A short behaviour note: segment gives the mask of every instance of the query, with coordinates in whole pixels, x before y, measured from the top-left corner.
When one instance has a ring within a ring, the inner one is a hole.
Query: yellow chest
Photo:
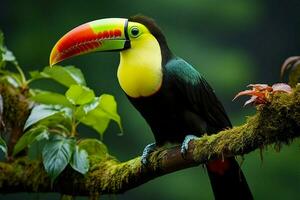
[[[135,98],[140,97],[144,97],[152,95],[160,89],[162,82],[162,78],[161,55],[160,48],[158,43],[154,37],[148,36],[147,38],[143,38],[143,42],[131,42],[131,48],[127,50],[121,52],[120,62],[118,70],[118,79],[121,87],[128,96]]]

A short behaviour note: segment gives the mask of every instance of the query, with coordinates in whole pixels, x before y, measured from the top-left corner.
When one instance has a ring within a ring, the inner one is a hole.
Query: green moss
[[[123,184],[128,183],[131,178],[139,173],[141,169],[141,164],[140,159],[133,159],[126,162],[121,162],[117,161],[114,157],[110,157],[106,160],[101,162],[94,166],[93,165],[93,170],[89,172],[88,177],[86,184],[86,188],[90,188],[90,193],[94,195],[98,193],[98,191],[105,190],[109,191],[113,193],[120,190],[123,186]]]
[[[3,102],[3,112],[0,118],[2,120],[1,124],[5,125],[0,127],[1,131],[8,144],[8,155],[11,156],[13,148],[18,139],[22,136],[23,132],[23,126],[29,114],[30,104],[25,94],[21,93],[19,89],[15,88],[10,85],[4,83],[0,83],[0,92]]]
[[[45,172],[44,172],[42,164],[38,161],[31,161],[26,158],[22,157],[24,158],[19,158],[14,161],[14,162],[7,164],[9,163],[0,163],[0,171],[5,173],[0,173],[0,188],[4,185],[8,186],[20,185],[20,183],[22,183],[22,187],[26,188],[30,188],[32,191],[37,192],[39,191],[39,188],[43,186],[46,187],[49,185],[50,180]]]
[[[23,125],[24,120],[25,120],[28,113],[29,107],[29,103],[25,95],[21,94],[19,90],[11,86],[6,84],[0,83],[0,92],[2,96],[4,109],[3,118],[8,122],[14,126],[19,126]]]

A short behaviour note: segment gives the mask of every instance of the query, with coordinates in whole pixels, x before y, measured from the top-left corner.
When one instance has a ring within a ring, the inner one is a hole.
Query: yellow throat
[[[121,87],[127,95],[134,98],[150,96],[159,90],[161,86],[163,78],[162,71],[162,60],[160,47],[158,42],[150,32],[143,34],[136,40],[131,40],[131,48],[120,53],[120,63],[118,69],[118,79]]]

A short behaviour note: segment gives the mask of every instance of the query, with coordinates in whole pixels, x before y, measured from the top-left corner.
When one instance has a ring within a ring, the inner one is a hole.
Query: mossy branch
[[[267,145],[274,144],[277,148],[284,144],[288,144],[295,138],[300,136],[300,88],[299,86],[290,94],[276,94],[270,98],[270,103],[258,107],[257,113],[253,116],[248,118],[247,122],[243,125],[235,127],[229,130],[222,131],[217,134],[203,137],[190,143],[189,150],[186,159],[182,158],[179,146],[166,149],[158,150],[151,155],[150,163],[148,167],[144,167],[140,161],[140,157],[135,158],[126,162],[120,162],[110,156],[105,161],[93,163],[87,175],[83,176],[75,172],[70,168],[66,169],[58,178],[52,188],[49,178],[45,172],[42,163],[38,161],[30,161],[26,158],[20,158],[11,163],[0,163],[0,193],[25,192],[58,192],[66,194],[79,195],[89,195],[121,193],[144,183],[159,176],[186,168],[205,163],[209,160],[219,157],[243,155]]]

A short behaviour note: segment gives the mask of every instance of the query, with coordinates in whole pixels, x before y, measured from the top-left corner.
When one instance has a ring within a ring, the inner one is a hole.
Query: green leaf
[[[66,138],[58,135],[54,135],[50,140],[48,140],[44,148],[42,153],[43,159],[43,163],[46,171],[50,176],[53,182],[55,180],[58,175],[62,172],[70,161],[75,147],[75,141],[74,139]]]
[[[7,75],[3,77],[9,84],[16,88],[20,87],[21,83],[20,85],[19,79],[16,79],[14,76],[8,75]]]
[[[92,101],[86,104],[82,105],[78,107],[77,108],[75,114],[76,119],[79,120],[86,116],[89,112],[97,108],[100,102],[99,103],[99,98],[97,97],[95,97]]]
[[[64,95],[57,93],[45,91],[42,91],[31,97],[30,99],[36,102],[44,104],[57,105],[61,105],[69,107],[72,107],[72,105],[67,99]]]
[[[56,66],[50,67],[46,67],[41,74],[43,76],[46,78],[51,78],[64,85],[68,87],[69,87],[74,84],[85,85],[86,85],[86,83],[83,75],[80,69],[77,68],[73,66],[68,66],[64,67],[55,65]]]
[[[121,131],[122,133],[123,131],[122,125],[121,123],[121,119],[117,111],[117,104],[113,96],[112,95],[104,94],[100,96],[100,107],[109,117],[109,118],[113,120],[118,124]]]
[[[30,115],[29,116],[25,124],[24,129],[24,130],[28,128],[30,126],[48,117],[56,114],[57,113],[61,112],[61,108],[60,106],[44,105],[36,105],[32,110]]]
[[[7,155],[7,147],[6,143],[2,138],[1,136],[0,139],[0,148],[4,153],[6,157]]]
[[[42,155],[43,149],[45,145],[49,138],[43,138],[37,137],[35,141],[33,141],[33,142],[30,146],[28,150],[28,153],[27,154],[29,159],[32,160],[42,160]]]
[[[0,78],[13,86],[17,88],[18,87],[22,85],[22,78],[19,73],[15,73],[10,71],[4,70],[0,70],[0,72],[2,76]]]
[[[44,75],[37,70],[33,70],[35,71],[30,71],[29,74],[31,78],[31,80],[35,80],[43,78],[45,78],[45,75]]]
[[[71,86],[67,91],[65,95],[68,100],[73,104],[76,105],[82,105],[91,102],[95,97],[94,91],[85,86],[79,85],[71,85]]]
[[[17,64],[17,62],[15,57],[11,51],[7,49],[7,48],[4,43],[4,36],[2,31],[0,29],[0,67],[6,66],[5,65],[6,60],[8,62],[12,62],[13,64]]]
[[[71,167],[75,170],[82,174],[86,174],[88,172],[89,168],[89,163],[88,154],[86,150],[79,148],[80,147],[76,145],[76,146],[72,155],[72,158],[70,162]]]
[[[94,100],[88,104],[86,104],[81,107],[79,107],[76,113],[76,118],[80,121],[86,125],[93,127],[100,135],[102,139],[103,135],[109,124],[110,120],[113,120],[117,122],[122,132],[122,127],[120,117],[117,112],[117,105],[115,100],[113,96],[107,94],[103,94],[100,98],[94,98]]]
[[[92,110],[85,115],[85,116],[78,120],[86,125],[90,126],[91,127],[97,131],[100,135],[102,139],[104,133],[108,126],[110,121],[110,119],[104,111],[102,111],[98,106],[97,108]]]
[[[43,138],[48,139],[48,134],[47,127],[43,126],[38,126],[31,129],[24,133],[20,139],[19,139],[14,148],[13,153],[14,156],[28,146],[29,146],[35,141],[43,139]]]
[[[15,57],[12,52],[5,47],[3,47],[3,53],[2,55],[3,59],[2,57],[3,61],[5,61],[15,63],[17,62]]]
[[[107,153],[108,151],[106,145],[99,140],[95,139],[87,138],[89,139],[84,139],[80,141],[79,146],[82,149],[86,150],[88,154],[88,156],[92,158],[92,160],[95,160],[100,161],[106,158],[107,157]]]
[[[73,112],[70,110],[65,109],[67,108],[62,108],[62,111],[43,119],[38,122],[38,125],[42,125],[46,126],[50,128],[49,132],[52,133],[58,133],[64,135],[69,135],[72,129],[72,114],[68,112]]]

